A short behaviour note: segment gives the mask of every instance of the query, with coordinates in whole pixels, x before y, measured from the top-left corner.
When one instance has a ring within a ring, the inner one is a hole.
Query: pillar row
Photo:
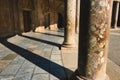
[[[80,25],[79,42],[79,49],[78,70],[78,74],[77,79],[80,80],[109,80],[109,79],[106,73],[106,68],[107,60],[108,50],[109,32],[111,20],[112,2],[112,0],[81,0],[81,8]]]

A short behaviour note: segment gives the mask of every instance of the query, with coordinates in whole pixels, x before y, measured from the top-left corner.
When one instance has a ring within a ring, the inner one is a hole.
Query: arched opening
[[[32,28],[31,23],[32,25],[31,12],[32,11],[23,11],[23,16],[24,28],[24,32],[29,32]]]

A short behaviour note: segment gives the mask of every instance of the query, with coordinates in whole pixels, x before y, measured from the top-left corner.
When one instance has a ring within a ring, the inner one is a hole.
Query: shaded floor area
[[[22,35],[17,35],[13,37],[9,38],[0,39],[0,80],[69,80],[69,75],[76,69],[77,65],[77,52],[78,50],[76,49],[72,50],[73,49],[66,50],[68,49],[62,50],[60,50],[60,47],[63,41],[64,37],[63,31],[59,30],[57,31],[47,31],[40,33],[35,33],[31,32],[27,33],[23,33]],[[108,64],[107,68],[107,72],[112,79],[110,80],[120,80],[120,55],[119,57],[120,49],[120,29],[119,31],[115,31],[111,30],[110,47]]]

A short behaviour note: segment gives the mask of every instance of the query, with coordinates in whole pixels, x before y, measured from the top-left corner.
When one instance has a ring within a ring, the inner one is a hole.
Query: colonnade
[[[111,0],[81,0],[81,2],[79,2],[80,6],[80,24],[79,38],[79,42],[78,62],[78,66],[77,70],[76,70],[78,74],[73,77],[77,76],[76,77],[76,79],[74,79],[70,78],[73,80],[109,80],[109,79],[106,73],[106,68],[108,51],[109,33],[110,29],[111,17],[112,9],[112,5],[113,1]],[[74,45],[76,44],[75,39],[75,30],[76,12],[76,0],[67,0],[66,13],[67,17],[66,18],[65,37],[64,38],[63,47],[67,47],[67,48],[71,47],[75,47]],[[118,2],[118,6],[117,9],[119,7],[119,3]],[[117,12],[116,15],[118,15]]]

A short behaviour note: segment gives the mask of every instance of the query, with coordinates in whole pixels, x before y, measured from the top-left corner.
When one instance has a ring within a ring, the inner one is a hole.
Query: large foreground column
[[[81,0],[81,13],[80,22],[81,20],[80,26],[79,49],[79,53],[78,70],[78,74],[79,78],[83,78],[83,80],[108,80],[108,78],[106,74],[106,69],[108,49],[108,45],[109,33],[111,18],[112,4],[112,0]]]
[[[76,0],[67,0],[67,7],[66,5],[67,11],[66,12],[67,16],[66,21],[65,32],[64,36],[65,35],[64,39],[63,46],[67,47],[71,47],[75,46],[75,22],[76,16],[75,18],[76,12]]]

